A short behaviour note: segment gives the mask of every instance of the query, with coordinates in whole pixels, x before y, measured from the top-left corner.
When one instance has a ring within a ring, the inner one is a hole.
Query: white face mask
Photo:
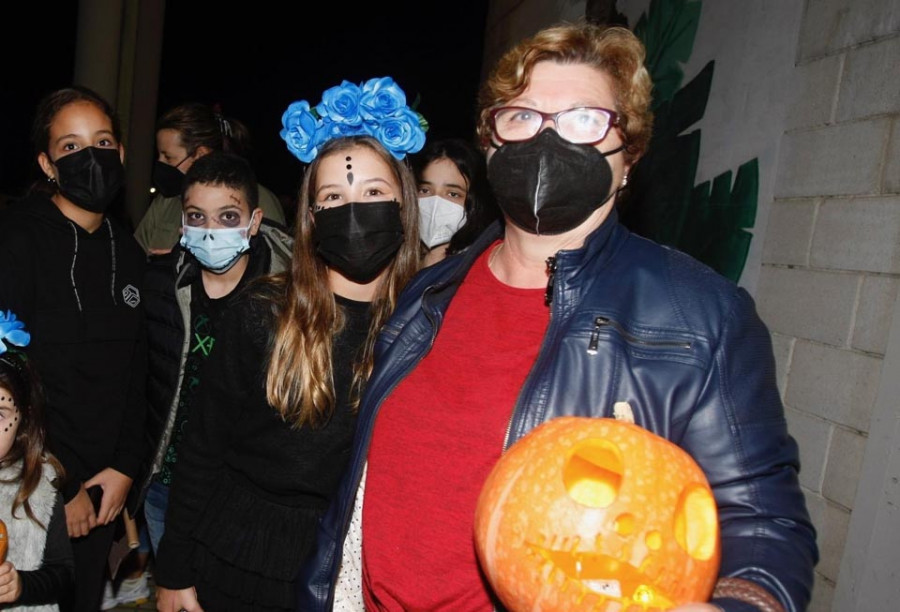
[[[430,196],[418,199],[420,240],[429,248],[449,242],[452,237],[464,223],[466,217],[464,207],[439,196]]]

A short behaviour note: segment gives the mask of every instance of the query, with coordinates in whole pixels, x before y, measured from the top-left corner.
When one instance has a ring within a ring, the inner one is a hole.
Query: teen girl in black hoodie
[[[63,491],[68,532],[72,540],[76,571],[76,610],[97,611],[100,603],[107,557],[113,537],[113,521],[121,511],[142,456],[142,431],[145,409],[143,388],[146,366],[140,287],[145,257],[130,232],[104,214],[124,183],[123,155],[117,120],[110,105],[94,92],[78,86],[50,93],[38,105],[32,135],[38,163],[47,180],[0,214],[0,309],[12,309],[33,333],[30,357],[45,383],[47,428],[50,448],[64,466],[67,478]]]

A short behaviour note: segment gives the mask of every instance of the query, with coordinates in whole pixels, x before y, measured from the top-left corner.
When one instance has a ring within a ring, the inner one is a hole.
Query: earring
[[[627,174],[623,176],[622,184],[622,188],[626,187],[628,183],[628,176]]]

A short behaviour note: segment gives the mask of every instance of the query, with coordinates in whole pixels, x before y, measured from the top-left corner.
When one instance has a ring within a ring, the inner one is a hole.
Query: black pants
[[[87,536],[71,539],[75,568],[75,600],[60,608],[69,612],[98,612],[101,604],[105,580],[108,575],[108,559],[115,532],[116,520],[107,525],[95,527]]]

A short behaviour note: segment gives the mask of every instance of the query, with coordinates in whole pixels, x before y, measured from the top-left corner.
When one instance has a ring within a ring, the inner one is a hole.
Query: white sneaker
[[[118,605],[118,600],[114,592],[112,583],[110,580],[106,580],[104,586],[103,597],[100,610],[110,610],[114,608]]]
[[[130,579],[124,579],[119,586],[116,596],[118,604],[139,604],[147,602],[150,597],[150,590],[146,572],[139,577]]]

